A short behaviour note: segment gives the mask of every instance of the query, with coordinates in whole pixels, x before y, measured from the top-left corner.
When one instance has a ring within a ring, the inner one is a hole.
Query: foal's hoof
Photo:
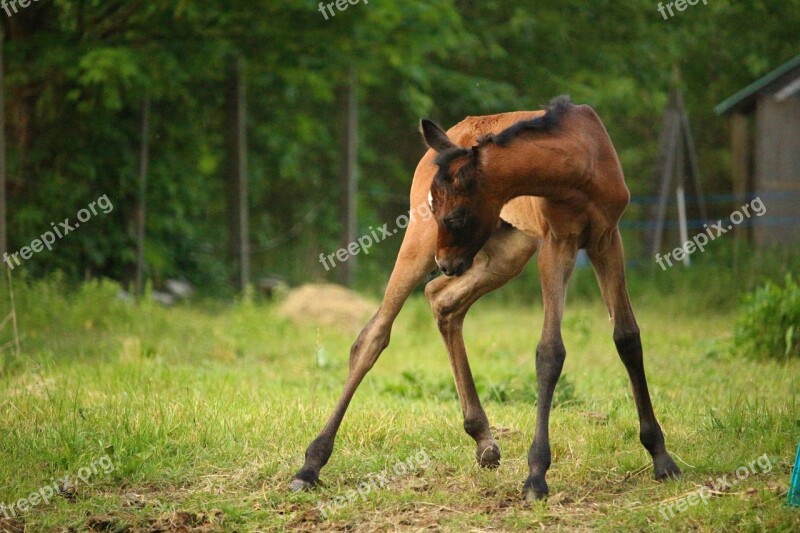
[[[549,491],[547,484],[543,478],[539,479],[534,479],[533,477],[529,477],[524,484],[523,491],[526,502],[544,501],[547,498]]]
[[[669,455],[665,455],[654,460],[654,471],[655,479],[659,481],[670,479],[675,479],[680,478],[682,474],[680,469],[674,462]]]
[[[291,482],[290,488],[294,492],[308,491],[315,488],[319,482],[318,477],[314,472],[302,471],[297,473]]]
[[[476,453],[477,461],[480,467],[484,468],[493,469],[500,466],[501,453],[498,445],[494,442],[489,445],[482,448],[479,446]]]
[[[290,486],[292,491],[295,492],[310,491],[315,487],[315,483],[310,482],[295,478],[292,481]]]

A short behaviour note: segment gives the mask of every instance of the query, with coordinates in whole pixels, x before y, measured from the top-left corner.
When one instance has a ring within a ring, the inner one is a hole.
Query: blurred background
[[[800,1],[717,1],[661,10],[656,2],[638,0],[515,2],[456,0],[372,1],[327,8],[314,1],[50,0],[2,11],[5,126],[5,250],[15,252],[104,193],[114,205],[113,213],[101,215],[17,268],[34,279],[58,273],[69,283],[101,278],[119,281],[126,290],[163,289],[168,280],[186,281],[206,296],[229,296],[249,283],[266,291],[277,284],[326,279],[378,293],[394,261],[402,237],[390,238],[347,264],[327,272],[318,258],[406,211],[412,174],[425,149],[416,128],[420,117],[429,117],[448,127],[467,116],[539,108],[557,94],[570,94],[575,102],[591,104],[604,121],[619,152],[633,199],[623,224],[630,267],[653,271],[652,251],[668,252],[679,244],[679,210],[671,182],[661,219],[657,216],[662,180],[667,108],[674,90],[690,123],[700,190],[689,180],[685,192],[689,237],[711,219],[724,218],[760,192],[773,233],[785,236],[798,233],[798,176],[783,176],[779,187],[758,188],[755,155],[758,90],[720,115],[719,104],[789,62],[787,83],[798,77]],[[752,263],[751,249],[773,254],[758,274],[783,276],[799,236],[776,244],[745,229],[692,260],[726,269],[718,276],[731,279],[718,298],[726,301]],[[790,143],[782,149],[798,153],[797,94],[792,94],[792,107],[778,109],[778,124],[788,108],[794,122],[774,134]],[[674,277],[703,284],[708,275],[669,274],[658,277],[668,291]],[[527,275],[523,297],[536,297],[535,274]],[[796,199],[779,214],[769,207],[788,195]],[[655,227],[663,227],[663,245],[652,250]]]
[[[800,487],[788,487],[800,432],[800,169],[800,0],[558,0],[325,0],[0,0],[0,407],[0,504],[15,504],[19,514],[0,514],[0,531],[318,531],[435,530],[800,531],[800,515],[783,502],[800,500]],[[477,472],[438,327],[420,286],[396,320],[391,344],[360,389],[318,493],[288,494],[288,483],[341,391],[354,338],[376,309],[403,237],[402,231],[328,271],[319,259],[408,212],[411,177],[426,148],[417,129],[422,116],[449,128],[466,116],[538,109],[562,93],[597,110],[618,150],[633,199],[621,223],[626,252],[628,284],[640,324],[653,402],[685,480],[656,485],[639,438],[628,379],[615,354],[611,325],[591,267],[582,262],[570,283],[562,334],[569,354],[556,393],[550,507],[528,510],[519,499],[538,395],[533,354],[543,316],[536,264],[471,311],[464,330],[477,385],[507,459],[499,471]],[[323,521],[316,507],[423,449],[430,454],[432,467]],[[775,465],[666,523],[657,510],[759,457]],[[117,466],[78,486],[58,485],[58,497],[23,512],[30,492],[107,457]],[[734,226],[683,262],[673,256],[677,247],[719,221]],[[670,256],[673,266],[662,270],[655,256]]]

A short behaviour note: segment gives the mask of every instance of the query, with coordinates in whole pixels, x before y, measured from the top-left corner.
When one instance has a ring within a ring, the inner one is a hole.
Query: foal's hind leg
[[[648,389],[643,362],[643,355],[639,329],[630,303],[625,281],[624,268],[624,256],[621,238],[616,229],[605,243],[591,247],[587,251],[594,266],[599,283],[611,317],[614,322],[613,338],[619,354],[628,372],[632,387],[640,424],[640,440],[653,459],[655,478],[661,480],[667,478],[680,476],[680,470],[667,452],[662,431],[654,413]]]
[[[476,457],[480,466],[491,468],[499,466],[500,450],[490,431],[488,419],[483,409],[475,387],[467,357],[462,331],[464,318],[471,305],[482,296],[504,284],[518,275],[536,250],[537,241],[512,227],[504,227],[496,232],[476,257],[473,266],[460,277],[440,277],[430,282],[426,287],[425,292],[435,314],[438,326],[448,351],[464,418],[464,429],[477,443]]]
[[[554,390],[561,373],[566,355],[561,333],[561,327],[567,282],[573,269],[577,252],[577,243],[572,239],[558,240],[550,233],[541,248],[538,262],[543,296],[544,318],[542,335],[536,350],[536,375],[538,388],[537,411],[535,434],[528,456],[530,473],[522,489],[527,500],[538,500],[547,496],[548,488],[545,477],[551,463],[551,452],[549,436],[549,419]]]

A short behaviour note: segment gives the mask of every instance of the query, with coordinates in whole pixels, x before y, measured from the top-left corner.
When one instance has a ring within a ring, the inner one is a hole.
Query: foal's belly
[[[540,197],[525,196],[514,199],[507,203],[501,212],[501,218],[519,230],[538,240],[543,240],[548,235],[559,240],[567,240],[574,239],[582,245],[581,241],[585,239],[591,225],[591,218],[592,209],[588,202],[554,202]]]

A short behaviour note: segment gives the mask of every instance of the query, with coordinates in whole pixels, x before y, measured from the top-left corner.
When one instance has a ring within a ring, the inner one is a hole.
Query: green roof
[[[727,113],[733,110],[746,110],[754,101],[757,96],[766,90],[769,90],[771,85],[796,69],[799,69],[798,74],[800,76],[800,54],[778,68],[757,80],[722,102],[715,107],[715,112],[719,115]]]

